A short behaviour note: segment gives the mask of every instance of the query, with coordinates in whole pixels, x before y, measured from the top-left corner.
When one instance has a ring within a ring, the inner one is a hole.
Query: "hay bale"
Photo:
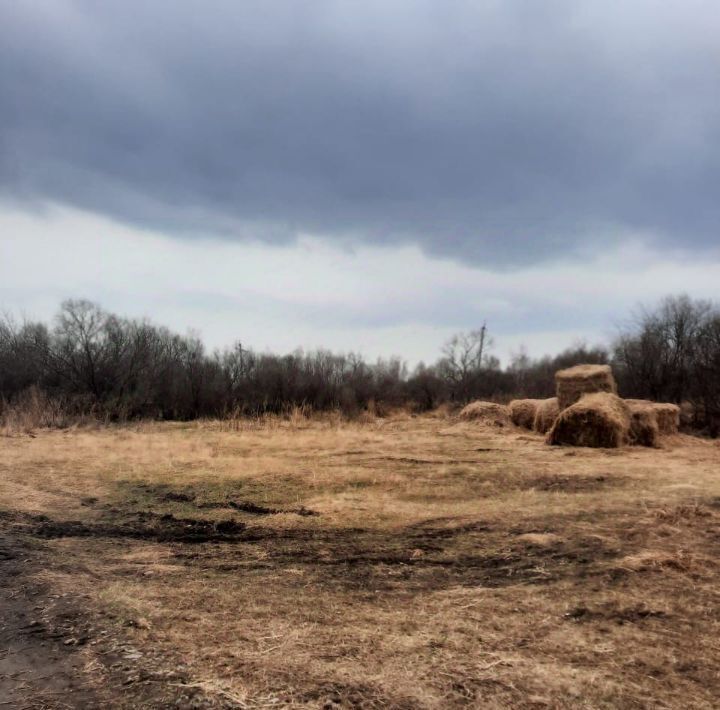
[[[541,400],[537,406],[535,418],[533,424],[533,429],[538,432],[544,434],[548,432],[552,427],[560,412],[559,404],[557,396],[546,400]]]
[[[637,399],[625,399],[626,404],[631,407],[642,407],[654,404],[651,400]]]
[[[561,411],[565,409],[581,399],[584,394],[602,392],[617,394],[617,387],[611,369],[609,365],[594,365],[586,364],[558,371],[555,375],[556,391]]]
[[[462,409],[459,414],[460,418],[465,420],[483,424],[490,426],[505,427],[511,425],[510,413],[508,407],[494,402],[480,401],[476,401],[469,404]]]
[[[679,430],[681,411],[680,407],[674,404],[668,403],[653,403],[653,407],[655,411],[660,434],[665,435],[670,435],[677,434]]]
[[[600,392],[585,395],[577,402],[560,412],[558,417],[548,435],[547,442],[553,445],[566,445],[605,448],[618,448],[628,443],[630,439],[630,410],[623,400],[612,393]]]
[[[653,447],[657,447],[660,434],[656,414],[650,402],[650,406],[644,405],[640,406],[636,405],[630,407],[630,443],[641,446]]]
[[[541,400],[533,399],[519,399],[511,401],[508,405],[511,421],[517,426],[532,430],[538,406]]]
[[[646,446],[653,447],[657,446],[660,433],[657,420],[657,414],[654,407],[654,403],[648,400],[628,399],[624,402],[628,407],[630,414],[630,437],[631,443]]]
[[[696,423],[696,413],[694,404],[688,401],[683,401],[680,405],[680,425],[684,428],[692,428]]]
[[[653,418],[655,422],[660,435],[670,435],[678,433],[680,420],[680,408],[676,405],[668,403],[658,403],[647,400],[627,399],[625,401],[633,414],[643,412],[647,414],[643,415],[638,414],[638,416],[649,416]]]

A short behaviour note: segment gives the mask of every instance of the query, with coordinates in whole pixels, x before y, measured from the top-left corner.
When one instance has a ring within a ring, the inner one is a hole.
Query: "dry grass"
[[[21,394],[18,400],[12,403],[8,403],[0,400],[0,436],[9,436],[27,434],[43,428],[61,428],[70,426],[72,421],[59,401],[50,397],[37,387],[31,387]]]
[[[169,685],[196,689],[230,707],[492,708],[717,707],[720,617],[717,545],[720,534],[719,445],[678,435],[660,449],[589,450],[547,447],[540,436],[444,418],[406,417],[351,424],[332,419],[314,420],[299,416],[254,422],[154,425],[59,432],[3,439],[0,465],[1,524],[7,534],[24,536],[44,562],[37,579],[71,598],[83,598],[83,613],[94,615],[94,633],[106,632],[119,647],[137,649],[134,665],[157,670],[182,668],[185,675]],[[190,543],[155,536],[155,512],[202,521],[236,520],[248,526],[232,539]],[[143,693],[142,679],[127,687]]]

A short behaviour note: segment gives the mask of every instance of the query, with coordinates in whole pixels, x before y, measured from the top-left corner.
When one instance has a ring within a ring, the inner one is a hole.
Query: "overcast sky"
[[[212,347],[241,339],[249,346],[285,351],[302,345],[434,361],[449,334],[488,322],[502,358],[525,344],[533,354],[558,351],[578,339],[606,341],[634,307],[673,292],[720,300],[720,4],[715,0],[635,0],[631,3],[578,0],[305,0],[166,0],[113,2],[104,0],[0,0],[0,308],[34,317],[50,317],[63,297],[87,297],[125,315],[146,316],[182,331],[194,327]]]

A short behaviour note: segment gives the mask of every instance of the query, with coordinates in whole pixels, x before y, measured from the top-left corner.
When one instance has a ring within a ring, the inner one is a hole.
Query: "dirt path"
[[[82,640],[65,638],[62,632],[49,628],[47,622],[48,606],[56,601],[44,597],[28,583],[27,574],[32,564],[27,551],[15,540],[3,535],[0,540],[0,708],[60,708],[91,707],[98,704],[98,698],[84,671],[85,660],[80,652]]]
[[[92,627],[92,618],[80,597],[57,594],[37,582],[33,576],[43,562],[43,554],[7,528],[0,531],[0,710],[69,710],[105,707],[128,709],[143,708],[219,708],[194,690],[183,689],[176,673],[165,676],[145,667],[131,654],[118,649],[106,630]]]

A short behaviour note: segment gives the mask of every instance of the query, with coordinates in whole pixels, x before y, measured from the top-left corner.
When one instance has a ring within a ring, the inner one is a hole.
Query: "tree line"
[[[121,318],[84,299],[63,302],[52,324],[27,321],[18,323],[8,316],[0,322],[0,407],[9,407],[32,388],[60,402],[69,413],[94,414],[113,420],[148,418],[174,420],[281,412],[295,406],[304,406],[316,411],[338,409],[350,415],[371,407],[380,410],[403,406],[421,412],[448,403],[459,405],[474,399],[554,396],[554,371],[583,362],[612,363],[622,395],[661,401],[691,402],[697,425],[717,432],[720,421],[720,310],[716,304],[683,296],[667,298],[656,308],[643,311],[624,328],[610,348],[580,345],[557,355],[534,359],[524,353],[514,356],[505,368],[490,352],[492,341],[485,328],[456,335],[445,344],[440,360],[430,365],[420,364],[412,370],[398,357],[369,362],[357,354],[338,354],[323,350],[282,355],[255,352],[241,344],[209,353],[196,335],[181,335],[144,320]]]

